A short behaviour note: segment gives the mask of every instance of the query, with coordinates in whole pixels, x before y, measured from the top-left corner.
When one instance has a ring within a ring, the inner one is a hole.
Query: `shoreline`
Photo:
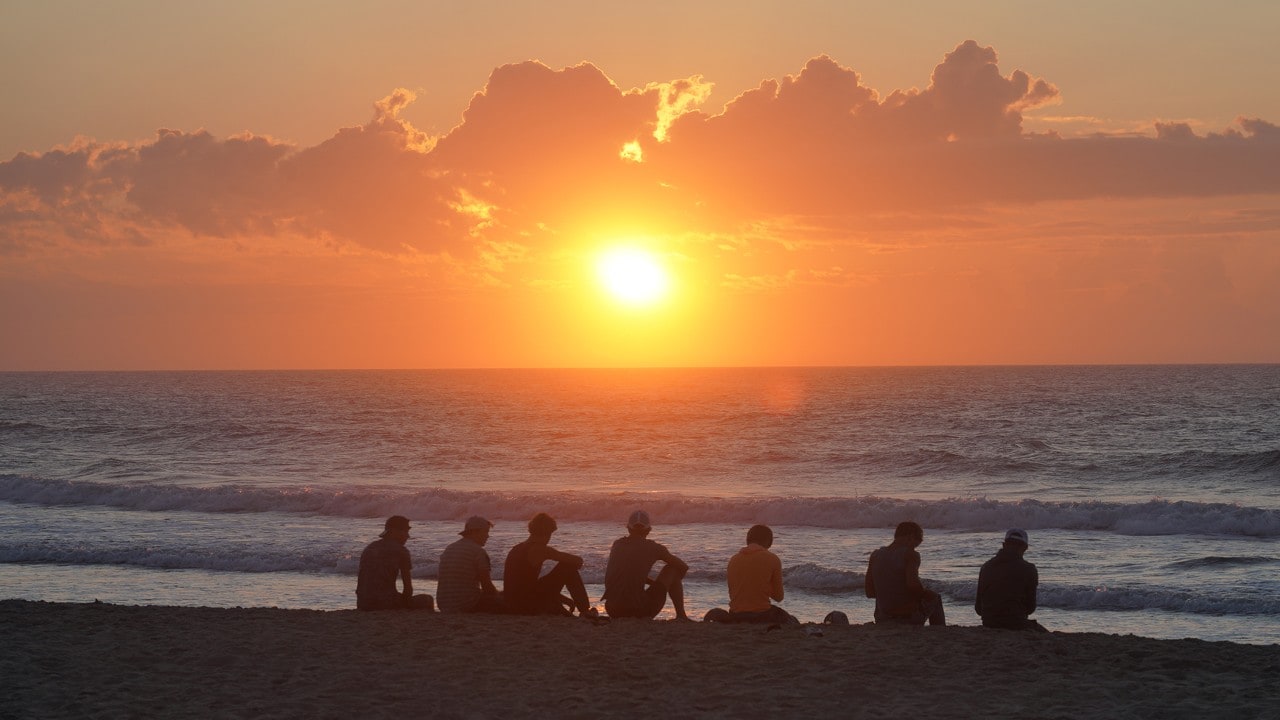
[[[911,715],[917,717],[1263,717],[1280,705],[1280,646],[1083,633],[1018,633],[963,626],[936,628],[799,626],[770,631],[764,626],[624,620],[593,623],[576,619],[382,612],[147,606],[2,600],[0,615],[0,717],[339,717],[404,715],[438,717],[626,717],[656,712],[669,717]]]

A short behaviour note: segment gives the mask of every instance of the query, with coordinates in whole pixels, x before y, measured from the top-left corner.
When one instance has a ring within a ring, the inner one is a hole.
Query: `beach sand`
[[[1072,718],[1259,718],[1280,716],[1280,647],[1094,634],[1031,634],[968,627],[916,628],[801,626],[768,630],[762,626],[627,620],[593,622],[569,618],[450,616],[431,613],[189,608],[50,603],[0,600],[0,718],[288,718],[755,717]]]

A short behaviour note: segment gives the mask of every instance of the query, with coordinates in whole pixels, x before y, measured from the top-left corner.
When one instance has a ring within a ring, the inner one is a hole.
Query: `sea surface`
[[[525,522],[540,510],[560,521],[553,545],[585,557],[584,574],[598,602],[607,551],[633,509],[645,508],[656,523],[652,536],[692,566],[685,587],[691,616],[727,603],[725,566],[753,523],[772,525],[784,567],[785,607],[806,622],[841,609],[856,623],[871,621],[872,602],[863,596],[863,574],[869,552],[890,541],[895,523],[914,519],[926,529],[921,575],[943,597],[951,624],[978,625],[972,606],[978,569],[997,549],[1007,527],[1027,528],[1041,579],[1037,617],[1049,629],[1271,644],[1280,642],[1280,366],[1198,366],[42,373],[0,373],[0,598],[135,604],[352,608],[358,555],[392,513],[407,515],[415,524],[409,542],[418,592],[434,592],[438,555],[470,514],[482,514],[497,523],[488,544],[497,580],[508,548],[526,537]]]

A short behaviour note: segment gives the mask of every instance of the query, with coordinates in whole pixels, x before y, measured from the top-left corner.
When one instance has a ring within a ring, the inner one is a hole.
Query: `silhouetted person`
[[[611,618],[634,617],[652,619],[661,611],[669,594],[678,620],[687,620],[684,604],[682,580],[688,570],[687,564],[669,552],[666,547],[648,538],[651,528],[650,518],[644,510],[637,510],[631,514],[627,524],[629,534],[613,542],[606,567],[604,600],[607,613]],[[648,576],[654,564],[660,561],[665,565],[654,580]]]
[[[432,596],[425,594],[414,595],[411,576],[411,561],[410,554],[405,545],[409,537],[410,521],[404,516],[395,515],[388,518],[379,539],[369,544],[361,554],[357,582],[357,608],[361,610],[424,609],[429,611],[433,609]],[[401,579],[402,591],[396,589],[397,576]]]
[[[549,545],[550,538],[557,529],[556,521],[546,513],[538,513],[528,522],[529,538],[511,548],[507,556],[504,569],[503,602],[511,612],[529,615],[554,614],[571,614],[575,606],[581,617],[592,618],[599,614],[590,604],[580,572],[583,562],[582,557],[559,551]],[[540,576],[542,566],[548,560],[556,563],[549,572]],[[567,589],[570,595],[570,604],[566,607],[561,591]]]
[[[1038,573],[1035,565],[1022,558],[1030,543],[1027,532],[1021,529],[1009,529],[1002,546],[995,556],[984,564],[980,571],[974,609],[982,618],[982,626],[994,628],[1046,631],[1039,623],[1029,618],[1037,606]]]
[[[876,600],[874,618],[877,623],[899,623],[923,625],[926,620],[932,625],[945,625],[943,604],[938,594],[924,587],[919,578],[920,555],[915,550],[923,541],[924,533],[920,525],[914,522],[902,522],[896,527],[893,542],[888,546],[879,548],[871,554],[865,578],[865,595]]]
[[[441,555],[439,565],[436,603],[442,613],[501,613],[505,611],[502,599],[492,581],[490,559],[483,547],[488,540],[492,523],[480,516],[472,516],[465,523],[464,530],[459,533],[462,537],[445,548]]]
[[[773,543],[773,532],[767,525],[754,525],[747,531],[746,544],[729,561],[727,569],[727,581],[731,605],[727,612],[718,608],[708,612],[704,620],[733,623],[751,622],[756,623],[799,623],[796,619],[780,607],[770,601],[783,601],[782,564],[780,558],[770,550]]]

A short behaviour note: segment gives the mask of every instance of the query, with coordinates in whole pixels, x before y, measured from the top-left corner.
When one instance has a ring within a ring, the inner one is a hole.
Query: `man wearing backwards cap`
[[[1009,529],[1005,535],[1003,546],[994,557],[983,565],[980,572],[974,610],[982,617],[982,626],[996,628],[1045,631],[1043,627],[1028,617],[1036,610],[1037,598],[1038,573],[1035,565],[1025,560],[1023,556],[1029,545],[1028,533],[1021,529]]]
[[[678,620],[687,620],[684,604],[682,581],[688,569],[687,564],[669,552],[666,547],[647,538],[652,526],[649,517],[645,510],[637,510],[631,514],[627,524],[628,535],[613,542],[606,567],[604,600],[607,614],[611,617],[635,617],[653,619],[662,609],[669,594]],[[654,564],[661,560],[665,565],[654,580],[647,576]]]
[[[363,610],[408,609],[433,609],[433,598],[429,595],[421,594],[414,597],[411,576],[411,558],[405,544],[409,537],[410,521],[404,516],[395,515],[387,519],[379,539],[369,544],[361,554],[357,586],[357,609]],[[401,578],[403,592],[396,592],[396,576]]]
[[[436,603],[442,613],[505,613],[502,600],[491,579],[491,568],[489,556],[483,547],[488,540],[492,523],[480,516],[472,516],[466,522],[463,530],[459,532],[462,537],[445,548],[441,555],[439,563]]]

